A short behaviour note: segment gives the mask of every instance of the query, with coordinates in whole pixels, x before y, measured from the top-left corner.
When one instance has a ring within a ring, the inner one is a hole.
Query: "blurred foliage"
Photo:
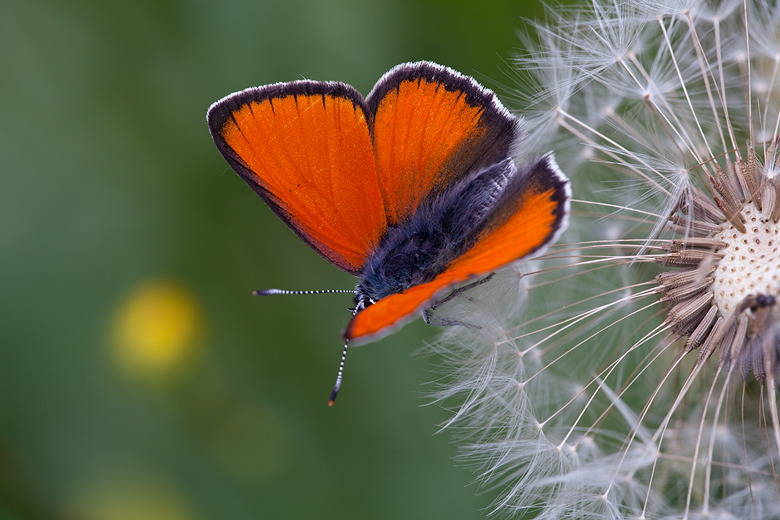
[[[341,353],[340,332],[348,317],[348,295],[256,299],[251,290],[275,286],[292,289],[351,288],[355,281],[314,254],[228,169],[209,138],[204,115],[211,102],[244,87],[303,78],[346,81],[365,94],[384,72],[399,62],[427,59],[448,65],[501,92],[521,18],[541,15],[541,5],[522,1],[366,0],[82,1],[0,0],[0,290],[0,519],[164,519],[169,520],[287,518],[481,518],[492,497],[479,494],[469,472],[453,464],[448,434],[433,436],[447,412],[422,405],[430,364],[410,357],[437,329],[416,323],[380,342],[351,351],[338,404],[331,410],[326,404]]]

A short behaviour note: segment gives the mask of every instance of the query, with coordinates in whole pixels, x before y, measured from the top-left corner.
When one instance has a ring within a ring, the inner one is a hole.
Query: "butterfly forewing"
[[[296,233],[328,260],[345,271],[357,274],[386,228],[386,216],[377,178],[365,104],[361,95],[350,86],[339,83],[299,81],[245,90],[227,97],[212,106],[208,114],[209,127],[219,150],[231,166]]]
[[[369,110],[372,115],[372,135],[378,177],[388,220],[391,225],[402,223],[427,199],[443,192],[470,173],[500,161],[511,155],[518,136],[517,121],[498,103],[493,93],[481,87],[474,80],[445,67],[426,62],[399,65],[391,70],[378,82],[367,99]]]

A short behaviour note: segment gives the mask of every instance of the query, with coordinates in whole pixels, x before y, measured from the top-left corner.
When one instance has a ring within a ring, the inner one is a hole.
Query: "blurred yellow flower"
[[[179,365],[193,350],[201,330],[202,321],[200,309],[195,298],[187,289],[165,279],[145,283],[135,288],[125,299],[120,308],[114,328],[114,350],[115,360],[121,371],[133,375],[149,375],[167,371]]]
[[[177,486],[156,472],[142,471],[116,472],[109,468],[109,475],[103,475],[94,481],[85,483],[65,504],[65,517],[95,520],[195,520],[196,516],[190,502]]]

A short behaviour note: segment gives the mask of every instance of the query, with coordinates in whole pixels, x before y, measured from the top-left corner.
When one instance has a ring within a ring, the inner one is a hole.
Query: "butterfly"
[[[351,319],[344,332],[345,348],[330,405],[339,389],[348,342],[364,342],[379,338],[422,312],[428,322],[427,310],[447,289],[482,277],[507,264],[539,253],[556,239],[567,225],[571,185],[549,153],[518,168],[514,159],[521,136],[520,122],[503,107],[494,93],[467,76],[429,61],[401,64],[383,75],[366,98],[347,83],[302,80],[246,89],[215,102],[208,110],[207,122],[215,144],[230,166],[299,237],[333,265],[358,277]],[[268,290],[259,294],[274,294],[286,291]]]

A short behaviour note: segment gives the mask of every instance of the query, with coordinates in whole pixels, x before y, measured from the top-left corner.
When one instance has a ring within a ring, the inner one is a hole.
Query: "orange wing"
[[[347,272],[357,275],[387,226],[384,204],[378,183],[368,123],[366,102],[349,84],[297,81],[250,89],[230,95],[211,106],[207,117],[211,133],[219,150],[236,173],[305,241],[329,261]]]
[[[566,226],[570,194],[569,184],[564,174],[560,171],[551,155],[546,155],[525,174],[524,181],[516,192],[505,198],[492,214],[490,222],[482,231],[472,248],[449,264],[446,269],[431,281],[411,288],[403,292],[385,297],[356,315],[349,324],[344,335],[349,340],[369,341],[388,333],[410,319],[438,294],[451,286],[488,273],[505,265],[533,254],[538,254],[548,245],[553,242]]]
[[[517,122],[501,105],[492,92],[482,87],[472,79],[451,69],[427,62],[398,65],[383,76],[366,99],[372,118],[372,137],[380,186],[389,225],[395,225],[404,222],[426,198],[440,193],[465,176],[509,157],[518,137]]]

